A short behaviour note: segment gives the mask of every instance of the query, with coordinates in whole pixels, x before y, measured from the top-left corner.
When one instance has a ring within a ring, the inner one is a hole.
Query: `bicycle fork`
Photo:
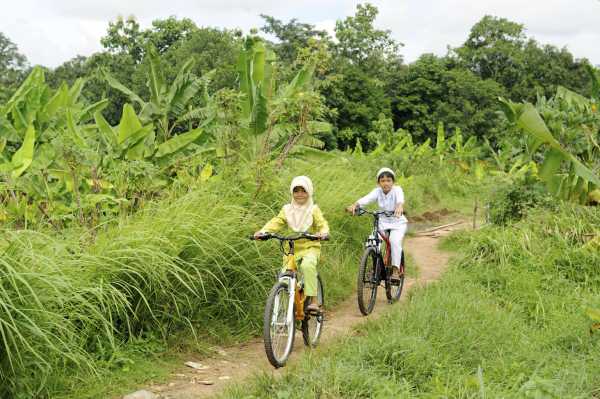
[[[292,277],[282,277],[279,281],[287,285],[289,294],[288,301],[288,305],[285,324],[290,325],[294,323],[295,314],[294,313],[295,290],[296,284],[296,279]],[[279,312],[280,301],[275,301],[273,314],[272,315],[272,325],[280,326],[281,323],[277,323],[277,316]]]

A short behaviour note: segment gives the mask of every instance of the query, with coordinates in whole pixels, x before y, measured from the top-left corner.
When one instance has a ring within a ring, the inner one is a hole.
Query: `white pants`
[[[407,229],[407,223],[402,223],[389,230],[389,238],[391,249],[391,262],[392,266],[400,266],[401,262],[402,252],[403,251],[402,247],[403,239]]]

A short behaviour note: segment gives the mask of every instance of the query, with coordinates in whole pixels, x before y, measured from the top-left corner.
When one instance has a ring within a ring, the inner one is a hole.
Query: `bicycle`
[[[362,208],[358,208],[355,215],[360,216],[368,213],[374,217],[373,228],[371,233],[365,241],[365,250],[361,259],[357,282],[357,296],[359,309],[363,315],[368,315],[373,311],[376,301],[378,287],[384,282],[387,300],[390,304],[395,302],[400,298],[404,284],[405,272],[405,263],[404,250],[402,252],[398,278],[392,278],[391,253],[390,242],[387,234],[379,229],[379,220],[381,216],[394,216],[394,212],[390,211],[369,211]],[[382,249],[382,241],[385,245]]]
[[[309,305],[305,301],[306,297],[303,291],[303,280],[298,278],[297,265],[295,257],[294,242],[301,239],[316,240],[328,240],[328,237],[322,237],[305,233],[295,236],[286,237],[276,234],[268,233],[251,239],[262,240],[277,239],[280,243],[280,248],[285,257],[286,267],[285,272],[279,273],[277,281],[272,288],[266,302],[263,320],[263,337],[266,354],[269,361],[276,369],[284,366],[293,348],[296,324],[300,322],[304,343],[307,347],[315,347],[318,343],[322,331],[324,319],[322,308],[324,304],[324,292],[321,278],[317,274],[317,301],[320,310],[316,312],[309,312],[304,309]],[[286,243],[288,247],[286,252]]]

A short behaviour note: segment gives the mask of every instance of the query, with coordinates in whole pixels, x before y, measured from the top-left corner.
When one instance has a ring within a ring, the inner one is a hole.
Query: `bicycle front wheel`
[[[399,300],[401,295],[404,283],[405,277],[405,272],[404,251],[402,254],[401,263],[398,276],[393,278],[388,274],[387,276],[385,285],[386,289],[386,295],[389,303],[393,303]]]
[[[376,303],[377,291],[379,283],[379,279],[377,267],[379,258],[374,248],[370,247],[367,247],[364,252],[362,257],[357,280],[357,296],[359,309],[363,315],[367,315],[371,313]]]
[[[278,281],[273,287],[268,297],[265,308],[263,323],[263,336],[265,349],[268,360],[274,367],[279,368],[284,366],[293,348],[295,329],[293,301],[290,301],[290,293],[287,284]],[[292,304],[290,309],[290,302]],[[291,318],[289,314],[291,311]]]
[[[318,343],[322,331],[324,319],[322,311],[315,315],[309,315],[305,308],[305,317],[302,321],[302,332],[305,345],[311,347],[315,347]],[[324,290],[320,276],[317,276],[317,295],[316,299],[320,308],[323,309],[324,303]]]

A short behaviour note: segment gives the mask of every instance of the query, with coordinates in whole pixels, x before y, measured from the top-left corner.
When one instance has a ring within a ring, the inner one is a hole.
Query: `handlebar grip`
[[[307,233],[303,233],[303,238],[313,241],[328,241],[329,239],[329,235],[328,235],[324,237],[318,236],[311,234]]]
[[[251,236],[250,237],[251,240],[267,240],[273,237],[272,236],[272,235],[268,233],[266,233],[258,236],[257,237],[253,235]]]

